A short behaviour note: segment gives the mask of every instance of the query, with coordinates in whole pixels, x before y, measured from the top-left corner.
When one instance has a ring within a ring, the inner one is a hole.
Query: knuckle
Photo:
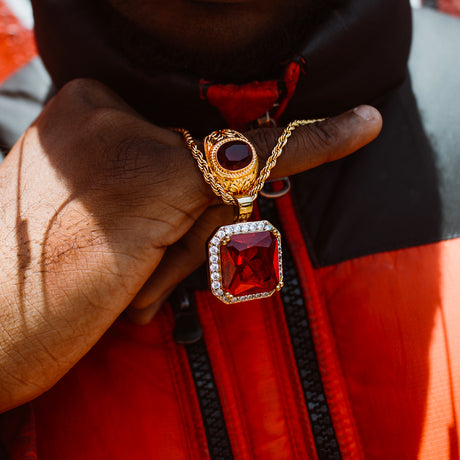
[[[59,92],[59,94],[67,98],[87,100],[89,95],[94,91],[95,87],[97,87],[97,82],[93,80],[89,79],[81,78],[77,78],[66,83]]]
[[[56,125],[61,130],[65,130],[68,136],[77,135],[81,136],[81,129],[86,133],[91,133],[92,122],[96,122],[96,127],[102,126],[97,122],[101,119],[107,119],[105,108],[114,107],[109,102],[109,94],[110,90],[100,83],[94,80],[86,79],[76,79],[69,82],[64,86],[60,90],[50,101],[46,106],[34,124],[41,127],[41,131],[50,132],[56,132]]]
[[[95,107],[102,106],[112,98],[112,91],[101,83],[95,80],[87,78],[77,78],[65,84],[56,96],[65,100],[70,100],[74,102],[78,102],[83,105],[90,107]]]

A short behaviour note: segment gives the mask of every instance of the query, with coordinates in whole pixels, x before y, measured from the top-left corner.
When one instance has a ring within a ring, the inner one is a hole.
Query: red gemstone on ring
[[[231,171],[236,171],[242,169],[250,164],[253,157],[253,153],[251,147],[245,142],[237,140],[227,142],[220,146],[217,152],[217,160],[222,167]]]
[[[273,291],[279,283],[278,252],[277,238],[269,231],[256,232],[232,235],[229,242],[225,245],[221,246],[221,262],[222,280],[223,290],[236,297],[264,293]]]

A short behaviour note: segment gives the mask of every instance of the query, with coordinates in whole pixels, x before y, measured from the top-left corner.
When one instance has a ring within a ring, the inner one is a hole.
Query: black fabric
[[[0,443],[0,460],[8,460],[9,458],[9,457],[4,447]]]
[[[332,11],[328,19],[309,37],[300,53],[305,58],[305,72],[298,84],[295,96],[287,107],[283,120],[288,121],[299,117],[314,118],[336,114],[363,103],[379,104],[394,89],[404,82],[411,41],[411,13],[409,1],[402,0],[348,0],[343,7]]]
[[[330,115],[362,103],[379,100],[404,79],[411,38],[410,4],[408,0],[343,0],[343,6],[333,9],[319,26],[308,34],[304,44],[293,50],[293,56],[301,55],[305,60],[305,74],[299,85],[295,98],[289,106],[285,119],[311,116]],[[91,77],[106,83],[129,102],[132,106],[156,123],[168,126],[186,126],[196,135],[206,135],[211,131],[225,126],[225,122],[216,109],[200,98],[198,79],[189,77],[185,74],[164,74],[160,68],[156,75],[148,77],[132,67],[128,58],[111,47],[107,35],[107,24],[104,17],[97,17],[94,0],[33,0],[37,43],[44,62],[58,88],[71,79],[79,77]]]
[[[440,197],[439,161],[425,135],[408,79],[405,84],[380,107],[384,121],[384,128],[378,139],[358,152],[342,160],[322,166],[292,178],[294,199],[310,251],[317,266],[329,265],[364,255],[432,242],[457,235],[460,228],[459,213],[451,214],[444,222],[441,213],[441,201],[453,200],[457,195],[455,190],[445,189],[445,196]]]

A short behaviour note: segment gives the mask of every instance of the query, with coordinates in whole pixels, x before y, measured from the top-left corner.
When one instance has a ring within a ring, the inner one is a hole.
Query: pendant
[[[224,303],[229,304],[268,297],[283,287],[281,235],[277,229],[268,221],[257,221],[237,223],[220,227],[212,234],[208,243],[208,272],[211,292]]]
[[[208,240],[208,273],[211,292],[222,302],[229,304],[268,297],[283,287],[281,236],[279,231],[268,221],[247,222],[252,213],[254,196],[251,190],[257,178],[258,160],[254,146],[240,133],[230,130],[220,130],[212,133],[204,139],[204,148],[207,162],[214,178],[235,199],[235,224],[218,227]]]

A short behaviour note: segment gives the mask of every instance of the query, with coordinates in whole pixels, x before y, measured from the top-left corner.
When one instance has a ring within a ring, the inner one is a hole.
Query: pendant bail
[[[234,222],[245,222],[249,219],[252,214],[253,210],[253,198],[249,196],[245,196],[236,199],[238,204],[234,208]]]

